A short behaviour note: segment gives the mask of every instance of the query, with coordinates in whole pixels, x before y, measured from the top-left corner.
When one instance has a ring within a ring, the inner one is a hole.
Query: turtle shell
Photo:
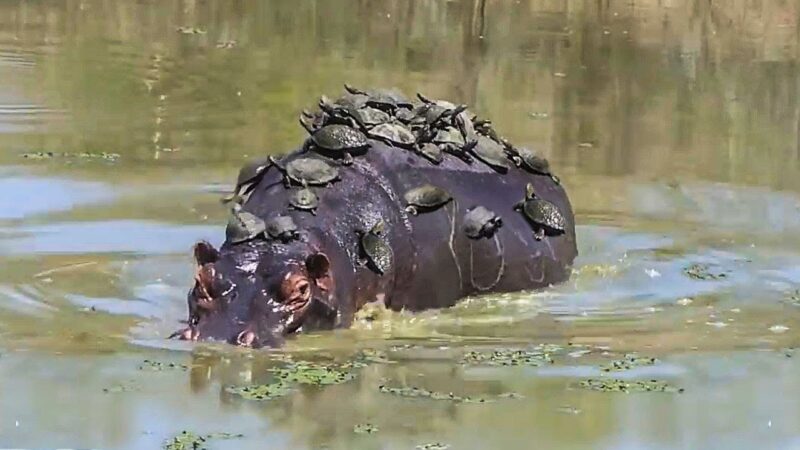
[[[265,232],[267,227],[264,221],[259,217],[249,212],[242,210],[241,205],[236,204],[233,209],[226,228],[226,238],[230,243],[235,244],[253,239]]]
[[[366,147],[368,143],[366,136],[360,131],[347,125],[335,124],[323,126],[312,134],[312,140],[316,146],[329,151],[344,151]]]
[[[379,221],[372,229],[365,233],[361,233],[360,243],[362,252],[367,259],[370,266],[380,274],[382,275],[391,270],[393,262],[393,251],[383,236],[383,229],[384,225],[383,221]]]
[[[285,170],[288,177],[292,180],[300,184],[317,185],[325,185],[338,179],[338,170],[323,160],[315,158],[299,158],[291,161],[286,165]]]
[[[460,147],[464,146],[466,142],[465,143],[464,137],[458,129],[454,127],[451,126],[437,130],[432,142],[439,144],[451,144]]]
[[[295,209],[313,212],[318,206],[319,202],[317,195],[309,188],[302,188],[293,191],[289,197],[289,205]]]
[[[546,200],[537,197],[525,201],[522,207],[522,211],[528,220],[538,227],[542,228],[547,232],[554,234],[559,234],[565,231],[566,222],[564,217],[561,213],[556,205]]]
[[[429,209],[434,209],[447,203],[453,198],[450,194],[444,190],[436,186],[430,184],[426,184],[407,191],[404,195],[404,199],[409,206],[414,206]]]
[[[298,229],[292,217],[288,216],[277,216],[266,221],[266,232],[271,238],[286,241],[297,237],[298,233]]]
[[[431,105],[436,105],[448,109],[455,109],[456,105],[448,101],[442,100],[431,99],[427,97],[420,93],[416,93],[419,100],[426,104]]]
[[[546,158],[542,157],[536,152],[530,149],[524,147],[515,149],[514,154],[515,152],[514,160],[516,165],[520,166],[531,172],[536,174],[547,175],[551,174],[548,160]]]
[[[416,144],[416,136],[405,126],[395,123],[383,123],[374,127],[368,132],[370,137],[388,142],[389,144],[405,147],[409,147]]]
[[[424,157],[430,161],[435,164],[440,164],[444,159],[442,150],[436,145],[432,143],[425,143],[419,147],[419,153]]]
[[[464,221],[463,228],[468,237],[475,239],[486,237],[491,237],[494,233],[502,224],[502,219],[493,212],[482,206],[477,206],[467,211],[464,217]]]
[[[503,146],[491,139],[480,134],[478,137],[477,145],[473,146],[471,150],[475,157],[496,170],[503,172],[507,171],[509,167],[505,152]]]
[[[379,109],[367,106],[361,108],[352,110],[351,114],[360,125],[366,128],[371,128],[377,125],[387,123],[391,121],[391,116],[387,113]]]
[[[230,196],[224,198],[223,201],[228,202],[238,197],[247,188],[257,183],[272,164],[270,157],[265,157],[250,161],[240,169],[234,191]]]

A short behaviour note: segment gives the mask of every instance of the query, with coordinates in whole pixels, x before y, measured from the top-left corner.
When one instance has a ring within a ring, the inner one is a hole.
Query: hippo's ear
[[[206,264],[216,262],[219,258],[219,251],[213,247],[213,245],[206,241],[198,241],[194,246],[194,254],[195,260],[198,266],[202,266]]]
[[[329,258],[324,253],[318,252],[307,257],[305,262],[307,271],[311,279],[318,279],[329,277],[330,263]]]

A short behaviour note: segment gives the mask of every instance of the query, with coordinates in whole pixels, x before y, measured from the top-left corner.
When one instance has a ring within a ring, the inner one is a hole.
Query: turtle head
[[[338,315],[334,303],[334,284],[328,255],[314,248],[306,239],[296,239],[290,242],[254,241],[225,246],[219,251],[207,242],[198,242],[194,248],[196,271],[194,283],[188,294],[188,326],[172,335],[177,338],[187,340],[211,340],[251,347],[275,347],[281,345],[286,336],[307,328],[332,328]]]

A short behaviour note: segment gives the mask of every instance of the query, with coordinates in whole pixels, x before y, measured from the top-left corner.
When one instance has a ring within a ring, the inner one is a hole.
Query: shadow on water
[[[800,339],[800,168],[800,86],[798,4],[790,1],[561,2],[476,0],[472,1],[127,2],[89,1],[0,3],[0,193],[0,323],[0,447],[156,448],[181,431],[243,433],[243,439],[209,439],[211,448],[408,448],[439,441],[455,448],[615,448],[797,448],[799,368],[794,350]],[[197,238],[221,242],[226,213],[217,201],[246,157],[291,150],[304,137],[295,117],[322,93],[335,94],[345,81],[361,86],[386,85],[468,103],[514,142],[542,150],[565,182],[578,217],[580,254],[571,281],[544,291],[469,299],[449,310],[411,314],[371,311],[351,329],[301,337],[275,353],[165,341],[185,316],[185,294],[193,274],[188,249]],[[273,369],[301,359],[327,364],[347,362],[366,348],[379,355],[355,370],[354,380],[329,386],[293,385],[288,396],[252,402],[229,392],[226,387],[275,382]],[[546,345],[553,363],[494,366],[463,364],[467,352]],[[588,377],[667,380],[685,392],[609,393],[580,389],[579,381]],[[380,385],[496,400],[485,404],[383,393]],[[656,357],[659,363],[608,374],[598,368],[631,352]],[[354,426],[368,422],[379,428],[375,434],[354,434]],[[144,358],[168,364],[149,371]]]

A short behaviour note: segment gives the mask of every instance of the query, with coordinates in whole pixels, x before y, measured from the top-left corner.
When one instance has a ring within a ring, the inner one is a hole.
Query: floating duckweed
[[[172,438],[166,442],[163,447],[166,450],[196,450],[205,449],[205,441],[213,439],[232,439],[245,437],[244,435],[231,433],[221,432],[204,435],[198,435],[194,433],[186,431],[182,431],[180,434]]]
[[[165,363],[153,360],[145,359],[142,364],[137,368],[140,370],[158,371],[171,370],[188,370],[189,367],[187,365],[175,363]]]
[[[343,383],[352,380],[355,376],[351,373],[336,369],[336,368],[309,363],[297,363],[286,368],[272,369],[278,379],[286,383],[293,383],[317,385],[326,385]]]
[[[103,393],[116,393],[129,392],[138,390],[138,387],[132,384],[126,383],[120,383],[120,384],[105,388],[103,388]]]
[[[526,350],[500,349],[489,352],[471,351],[465,353],[461,360],[461,364],[500,366],[518,366],[522,365],[537,366],[554,363],[549,353],[557,349],[548,345],[544,345],[534,350]],[[562,348],[558,347],[559,351]]]
[[[628,354],[622,359],[613,361],[608,364],[601,366],[601,370],[606,372],[615,371],[621,371],[633,369],[635,367],[648,366],[653,365],[657,362],[656,358],[637,356],[632,354]]]
[[[674,387],[663,381],[655,380],[646,380],[626,381],[618,379],[607,379],[591,379],[583,380],[578,384],[582,388],[604,392],[621,392],[625,393],[636,392],[661,392],[680,393],[685,392],[683,388]]]
[[[702,263],[694,263],[683,269],[683,273],[690,278],[697,280],[719,280],[727,277],[726,273],[720,270],[714,270],[710,264]]]
[[[451,447],[450,446],[450,445],[445,443],[435,442],[433,443],[429,443],[417,445],[415,448],[418,450],[445,450]]]
[[[176,31],[182,34],[206,34],[206,31],[202,29],[194,27],[182,27],[177,27]]]
[[[100,152],[87,152],[73,153],[63,152],[59,153],[53,152],[32,152],[30,153],[24,153],[20,156],[24,158],[34,160],[49,160],[57,157],[66,158],[73,158],[85,160],[103,160],[113,162],[120,158],[120,155],[116,153]]]
[[[407,398],[426,398],[434,400],[444,400],[462,403],[487,403],[493,400],[480,397],[459,396],[451,392],[446,393],[442,392],[432,391],[423,388],[415,387],[392,387],[384,385],[379,385],[380,392]],[[511,398],[506,395],[506,398]]]
[[[238,395],[245,399],[252,400],[268,400],[288,395],[290,391],[290,385],[284,382],[276,382],[278,383],[243,386],[231,386],[224,388],[227,392]]]
[[[359,424],[355,425],[353,429],[354,433],[361,434],[370,434],[375,433],[380,430],[378,427],[373,425],[369,423]]]

